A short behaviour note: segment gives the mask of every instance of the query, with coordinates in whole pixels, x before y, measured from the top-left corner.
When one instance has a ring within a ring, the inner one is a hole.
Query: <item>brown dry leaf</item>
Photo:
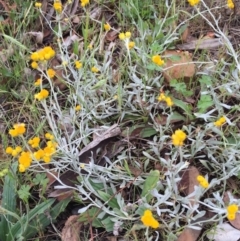
[[[201,230],[198,230],[186,227],[182,233],[180,235],[177,240],[178,241],[196,241],[201,232]]]
[[[67,48],[68,47],[72,45],[73,43],[73,42],[82,40],[75,34],[73,34],[65,38],[63,42],[63,46]]]
[[[64,200],[70,198],[72,198],[74,194],[74,191],[72,189],[68,188],[63,188],[65,189],[58,189],[48,194],[48,197],[56,198],[59,201]]]
[[[130,172],[131,170],[131,175],[132,173],[134,177],[136,177],[140,176],[143,171],[142,172],[142,167],[141,169],[138,167],[130,165],[128,165]]]
[[[79,24],[80,22],[80,18],[77,16],[75,16],[72,21],[74,24]]]
[[[187,27],[181,35],[181,38],[182,42],[188,42],[188,38],[190,34],[190,29]]]
[[[5,62],[14,54],[14,51],[12,47],[10,46],[6,49],[2,49],[0,52],[0,62],[4,63]]]
[[[50,172],[46,172],[46,175],[48,179],[48,181],[47,190],[56,180],[57,175],[58,177],[58,172],[52,171],[48,171]]]
[[[119,32],[115,30],[111,30],[113,31],[108,31],[106,34],[105,38],[106,40],[111,42],[115,40],[118,36],[118,34]]]
[[[72,186],[76,185],[74,183],[76,182],[78,175],[78,174],[70,170],[66,171],[66,172],[61,174],[59,178],[62,183],[68,186],[74,187]],[[54,177],[53,176],[53,180],[52,178],[51,180],[51,184],[49,185],[53,186],[57,186],[62,184],[57,180],[57,178],[53,181]],[[56,177],[58,177],[58,174],[55,175],[54,172],[52,172]],[[49,175],[51,175],[50,173]]]
[[[224,43],[225,42],[220,39],[222,38],[211,38],[207,37],[209,38],[202,38],[197,40],[193,40],[187,43],[183,44],[181,44],[177,45],[177,48],[183,50],[187,50],[204,49],[215,49],[225,45]],[[228,38],[231,39],[230,35]]]
[[[186,196],[190,194],[194,191],[194,187],[200,184],[198,183],[197,179],[198,174],[199,176],[199,172],[197,168],[193,166],[192,166],[182,172],[182,178],[178,185],[178,189],[186,195]],[[191,197],[191,204],[194,205],[195,201],[196,201],[194,197]]]
[[[65,90],[67,88],[65,84],[64,85],[63,69],[61,68],[56,69],[55,66],[59,66],[61,65],[59,61],[58,62],[57,58],[54,58],[50,63],[50,67],[54,69],[56,73],[56,77],[54,77],[53,81],[54,85],[58,87],[61,90]]]
[[[82,224],[82,223],[78,221],[79,216],[77,215],[71,215],[66,222],[64,227],[62,231],[62,241],[80,241],[80,231]]]
[[[11,5],[8,5],[10,4],[5,2],[7,1],[4,1],[0,0],[0,4],[4,10],[5,11],[0,11],[2,12],[11,14],[10,13],[11,11],[16,10],[16,5],[17,7],[16,3],[15,3]],[[1,21],[0,20],[1,25],[4,25],[11,24],[12,21],[10,17],[7,17],[5,20]]]
[[[93,154],[90,153],[93,152],[101,145],[105,145],[107,141],[108,143],[109,141],[109,139],[113,137],[119,136],[121,133],[121,131],[117,124],[114,124],[100,136],[96,137],[96,139],[91,142],[85,147],[82,149],[79,155],[79,160],[80,158],[81,162],[88,162],[89,157]]]
[[[28,34],[32,36],[34,36],[36,41],[35,42],[39,44],[41,44],[43,42],[43,38],[44,36],[43,32],[37,31],[39,32],[33,31],[25,33]]]
[[[236,213],[236,217],[235,219],[230,221],[229,219],[229,221],[233,227],[234,227],[239,230],[240,230],[240,213]],[[227,204],[228,206],[230,200],[229,195],[231,192],[232,191],[228,191],[224,193],[223,200],[227,207]]]
[[[169,82],[173,79],[180,79],[182,78],[187,80],[194,76],[195,72],[195,64],[191,62],[193,62],[191,54],[187,51],[186,51],[166,50],[163,55],[166,57],[163,73],[164,78]]]

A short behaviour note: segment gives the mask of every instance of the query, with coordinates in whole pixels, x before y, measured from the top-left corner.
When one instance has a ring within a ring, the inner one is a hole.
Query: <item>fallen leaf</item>
[[[182,42],[187,42],[188,40],[189,34],[190,36],[190,31],[189,27],[186,27],[186,28],[181,35],[181,38]]]
[[[106,34],[105,38],[106,40],[111,42],[115,40],[117,37],[119,33],[118,31],[114,30],[110,31],[109,30]]]
[[[63,42],[63,46],[67,48],[67,47],[71,46],[73,42],[78,41],[80,41],[80,38],[75,34],[73,34],[65,38]]]
[[[173,79],[182,79],[182,78],[187,80],[194,76],[195,72],[195,65],[193,62],[191,54],[186,51],[166,50],[163,55],[165,58],[165,63],[163,73],[164,78],[169,82]]]
[[[64,200],[70,198],[72,198],[74,194],[74,193],[73,189],[69,188],[65,188],[63,189],[58,189],[48,194],[48,197],[56,198],[59,201]]]
[[[227,223],[223,223],[218,225],[217,226],[207,233],[207,237],[211,240],[218,241],[238,241],[240,237],[240,231],[231,226],[231,225]],[[187,240],[188,241],[187,238],[185,241]]]
[[[12,47],[10,46],[6,49],[2,49],[0,52],[0,62],[4,63],[5,62],[14,54],[14,51]]]
[[[240,213],[236,213],[236,218],[233,220],[229,220],[229,221],[232,225],[234,227],[239,230],[240,230]],[[227,207],[229,204],[230,199],[229,194],[230,196],[231,191],[226,191],[228,192],[225,192],[223,196],[223,200]],[[233,197],[234,195],[231,194]],[[240,236],[239,237],[240,239]]]
[[[200,38],[202,39],[194,40],[193,40],[187,43],[183,44],[181,44],[177,45],[177,48],[183,50],[187,50],[204,49],[215,49],[225,45],[224,40],[223,42],[221,38]],[[232,37],[228,36],[229,39],[232,39],[230,38]]]
[[[193,166],[190,166],[190,167],[182,172],[182,175],[181,180],[178,184],[178,190],[182,192],[187,196],[193,192],[195,186],[199,185],[198,180],[197,182],[197,177],[199,174],[199,172],[197,168]],[[191,197],[191,201],[190,201],[193,206],[194,204],[197,200],[195,200],[195,197]]]
[[[117,124],[115,124],[113,125],[101,135],[97,137],[85,147],[82,149],[79,155],[79,160],[80,158],[81,162],[85,162],[86,163],[89,157],[92,155],[91,152],[95,151],[99,146],[103,142],[109,142],[109,139],[113,137],[117,136],[121,134],[121,131]]]
[[[37,31],[39,32],[32,31],[30,32],[25,33],[32,36],[34,36],[36,41],[35,40],[36,43],[41,44],[43,42],[43,38],[44,36],[43,32]]]
[[[193,229],[188,227],[186,227],[182,233],[180,235],[177,240],[178,241],[196,241],[201,232],[201,228],[200,230]]]
[[[129,128],[127,128],[122,132],[122,136],[126,137],[130,139],[135,138],[146,138],[155,135],[157,132],[152,126],[148,125],[136,125]]]
[[[71,215],[66,222],[64,227],[62,231],[62,241],[80,241],[80,230],[82,226],[82,223],[78,221],[79,215]]]

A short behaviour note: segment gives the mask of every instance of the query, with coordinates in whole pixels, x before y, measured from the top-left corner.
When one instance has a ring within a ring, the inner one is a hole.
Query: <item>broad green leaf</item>
[[[106,217],[108,218],[105,218],[102,222],[107,232],[109,232],[113,231],[114,223],[110,218],[111,217]]]
[[[211,96],[209,95],[201,95],[200,99],[197,104],[199,114],[200,113],[205,113],[209,107],[210,107],[214,104]]]
[[[140,134],[140,137],[145,138],[153,136],[153,135],[157,134],[157,132],[154,128],[150,126],[147,126],[143,128]]]
[[[90,178],[89,181],[89,182],[94,190],[97,192],[100,190],[100,191],[103,190],[111,195],[113,195],[112,189],[110,188],[109,187],[106,191],[105,188],[105,186],[101,183],[97,183],[93,182]]]
[[[192,107],[188,104],[180,100],[173,98],[174,105],[180,107],[183,111],[184,109],[184,112],[190,120],[193,120],[195,118],[192,114]]]
[[[202,85],[211,86],[212,84],[212,80],[210,76],[204,75],[198,80],[201,84]]]
[[[151,200],[152,196],[150,193],[150,191],[154,189],[156,187],[157,183],[159,180],[160,176],[160,172],[157,170],[151,170],[149,174],[144,183],[143,189],[142,192],[141,197],[145,197],[146,195],[146,199],[148,203]]]
[[[177,112],[172,112],[172,113],[170,117],[171,120],[174,121],[185,121],[186,119],[186,118]]]
[[[79,220],[78,218],[79,222],[87,223],[92,222],[93,227],[97,228],[101,227],[105,227],[104,226],[99,218],[97,217],[99,214],[100,209],[96,207],[92,207],[90,208],[85,212],[81,214],[80,215]]]
[[[114,196],[113,198],[113,195],[109,195],[108,193],[98,190],[100,191],[97,191],[101,199],[105,202],[107,202],[108,205],[112,208],[118,208],[118,209],[120,208],[118,204],[117,200]]]

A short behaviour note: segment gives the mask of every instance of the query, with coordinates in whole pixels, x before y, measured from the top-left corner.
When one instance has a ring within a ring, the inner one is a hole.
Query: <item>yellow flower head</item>
[[[47,142],[47,147],[54,148],[56,148],[58,145],[55,141],[51,140]]]
[[[166,97],[164,93],[160,93],[160,96],[159,94],[158,99],[159,103],[161,101],[165,101],[166,99]]]
[[[80,111],[81,110],[81,106],[79,105],[78,105],[75,107],[75,111]]]
[[[44,57],[45,60],[48,60],[54,57],[55,55],[55,51],[49,46],[47,46],[42,49],[42,53]]]
[[[47,71],[47,74],[49,78],[53,78],[55,76],[56,72],[51,68],[50,67]]]
[[[31,60],[35,61],[39,61],[39,59],[40,57],[38,52],[33,52],[30,57],[31,59]]]
[[[228,212],[227,217],[229,221],[235,220],[236,216],[236,214],[234,213],[229,213]]]
[[[89,4],[89,0],[80,0],[82,8],[83,7],[84,7]]]
[[[200,1],[201,0],[188,0],[189,4],[192,6],[193,6],[197,5]]]
[[[176,130],[174,134],[172,135],[172,139],[173,145],[178,146],[182,146],[184,141],[187,137],[187,135],[181,130]]]
[[[218,127],[222,126],[224,123],[225,125],[226,119],[224,116],[220,118],[216,121],[214,123],[215,126]]]
[[[45,153],[44,152],[42,149],[40,149],[32,154],[34,155],[34,156],[37,161],[38,159],[38,161],[43,158]]]
[[[13,148],[9,146],[9,147],[6,148],[5,152],[8,154],[12,154],[13,150]]]
[[[39,137],[35,137],[31,139],[28,141],[28,144],[32,146],[32,148],[34,148],[38,147],[40,142],[40,138]]]
[[[48,133],[45,134],[46,139],[53,140],[54,138],[54,136],[52,134]]]
[[[145,226],[155,228],[155,229],[159,227],[160,225],[158,221],[154,218],[151,211],[149,210],[145,210],[143,216],[142,215],[141,220]]]
[[[227,212],[230,213],[236,213],[238,210],[238,205],[234,204],[232,204],[227,207]]]
[[[32,53],[30,57],[33,62],[48,60],[54,57],[55,55],[55,51],[49,46],[48,46],[44,47],[44,48]]]
[[[131,49],[135,47],[135,42],[131,41],[128,43],[128,48]]]
[[[24,165],[20,164],[19,165],[19,172],[25,172],[26,168]]]
[[[99,71],[99,69],[98,68],[94,66],[94,67],[91,68],[91,71],[94,73],[98,73]]]
[[[51,160],[52,155],[56,152],[56,148],[54,147],[58,144],[54,142],[53,144],[52,142],[52,147],[48,141],[48,146],[47,146],[43,149],[44,155],[42,158],[45,163],[49,163]]]
[[[231,0],[227,0],[227,4],[228,8],[233,9],[234,7],[234,2]]]
[[[35,7],[40,8],[41,8],[42,4],[43,3],[37,2],[35,3]]]
[[[160,96],[159,94],[158,99],[159,103],[161,101],[165,101],[168,107],[170,107],[174,105],[174,104],[171,98],[166,96],[165,95],[164,93],[160,93]]]
[[[131,31],[130,33],[129,31],[125,33],[126,38],[130,38],[131,36]]]
[[[53,5],[53,9],[54,8],[56,12],[61,13],[62,11],[62,5],[61,1],[57,0],[55,0]]]
[[[80,69],[82,67],[82,63],[79,61],[75,61],[75,67],[76,69]]]
[[[120,33],[119,35],[119,39],[122,40],[126,39],[125,33]]]
[[[109,31],[111,28],[111,27],[109,23],[105,23],[107,24],[104,24],[104,27],[105,31]]]
[[[38,67],[38,63],[35,61],[34,60],[31,64],[31,66],[33,69],[37,69]]]
[[[22,148],[19,146],[17,146],[14,150],[13,148],[11,154],[14,158],[15,157],[22,151]]]
[[[27,151],[28,152],[22,152],[20,156],[19,157],[18,162],[26,168],[30,167],[32,161],[31,154],[31,153]]]
[[[168,107],[172,107],[174,104],[171,98],[170,97],[166,97],[166,99],[165,100]]]
[[[235,220],[237,211],[238,211],[238,205],[234,204],[232,204],[228,206],[227,209],[227,217],[230,221]]]
[[[91,44],[89,44],[87,48],[90,50],[94,49],[93,48],[93,45]]]
[[[197,178],[198,183],[199,181],[200,186],[202,186],[204,188],[208,188],[209,184],[207,180],[201,175],[198,175]]]
[[[152,58],[152,62],[159,66],[162,66],[164,63],[164,59],[163,61],[159,55],[154,55]]]
[[[34,86],[40,86],[42,82],[42,79],[40,78],[36,80],[34,84]]]
[[[9,130],[9,134],[13,137],[14,137],[24,134],[26,130],[25,125],[24,123],[21,123],[13,125],[13,129],[11,129]]]
[[[45,89],[42,89],[40,92],[34,95],[35,99],[39,100],[40,101],[47,98],[49,96],[49,92]]]

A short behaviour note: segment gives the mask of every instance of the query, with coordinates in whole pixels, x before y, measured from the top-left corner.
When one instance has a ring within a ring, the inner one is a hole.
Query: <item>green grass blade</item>
[[[26,215],[25,215],[14,225],[12,227],[8,235],[7,234],[7,239],[4,240],[9,241],[13,241],[15,237],[16,238],[22,236],[25,231],[26,230],[22,230],[22,226],[25,225],[27,220],[29,221],[29,223],[36,217],[41,214],[44,214],[45,211],[49,210],[49,209],[53,203],[54,203],[55,199],[50,199],[38,205],[33,209]],[[28,230],[28,227],[27,228]]]
[[[15,176],[17,168],[17,165],[13,164],[11,169],[14,173],[9,173],[5,176],[3,189],[3,197],[1,203],[3,209],[5,209],[10,212],[15,213],[16,213],[16,185],[17,185]],[[12,215],[8,214],[3,215],[2,213],[1,217],[0,228],[0,239],[2,240],[6,240],[6,236],[9,232],[10,227],[10,223],[16,222],[16,220]]]
[[[45,229],[51,222],[51,221],[54,222],[60,213],[63,212],[70,201],[72,199],[65,199],[56,204],[51,210],[48,214],[43,213],[39,215],[39,216],[33,219],[31,223],[28,227],[26,234],[23,236],[27,239],[34,237],[38,232]]]

